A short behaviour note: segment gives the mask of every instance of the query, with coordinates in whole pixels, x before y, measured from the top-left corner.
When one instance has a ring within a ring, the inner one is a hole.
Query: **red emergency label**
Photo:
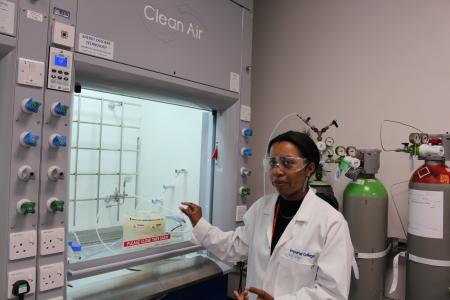
[[[123,247],[126,248],[141,246],[147,244],[153,243],[155,242],[169,240],[171,236],[169,233],[167,233],[163,235],[150,237],[141,239],[125,241],[123,243]]]

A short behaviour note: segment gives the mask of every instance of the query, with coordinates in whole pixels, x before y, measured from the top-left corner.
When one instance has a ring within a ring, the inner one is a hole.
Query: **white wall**
[[[251,180],[254,192],[253,200],[262,195],[262,170],[261,163],[269,134],[279,119],[290,112],[298,111],[305,116],[311,116],[313,124],[323,128],[331,119],[337,119],[341,127],[329,130],[329,135],[334,136],[337,144],[352,145],[361,148],[380,148],[379,130],[382,119],[392,119],[409,123],[429,133],[442,133],[450,129],[450,2],[438,0],[384,0],[372,1],[350,0],[315,0],[281,1],[259,0],[255,2],[253,50],[252,123],[256,133],[251,143],[256,152],[251,164],[255,172]],[[383,152],[379,177],[388,189],[395,183],[409,178],[410,172],[407,155],[391,152]],[[407,140],[410,129],[386,124],[383,136],[384,148],[395,148]],[[407,211],[407,184],[393,186],[393,195],[399,206],[402,220],[406,225]],[[389,236],[405,237],[390,199],[389,216]],[[303,128],[300,122],[293,119],[283,125],[280,131]],[[342,193],[347,181],[343,180],[334,185],[336,194],[342,202]]]
[[[200,162],[201,158],[202,116],[205,112],[201,110],[116,95],[83,90],[83,95],[138,104],[139,106],[128,105],[109,107],[112,102],[104,101],[103,123],[120,124],[122,111],[124,116],[124,125],[140,127],[139,129],[125,128],[123,138],[124,149],[136,149],[138,136],[140,140],[139,160],[136,167],[136,152],[123,152],[122,163],[122,173],[135,173],[138,167],[138,195],[143,197],[139,202],[138,209],[143,209],[164,214],[177,213],[180,202],[186,200],[198,202],[199,197]],[[69,208],[69,223],[72,230],[79,230],[96,228],[97,201],[76,202],[76,226],[73,228],[74,208],[73,202]],[[73,123],[72,146],[77,145],[77,136],[79,147],[91,147],[98,148],[100,143],[100,125],[80,124],[80,131],[77,135],[77,123]],[[104,202],[100,201],[100,227],[122,224],[122,220],[125,215],[135,210],[135,199],[128,199],[120,206],[119,221],[117,219],[117,207],[106,208]],[[78,176],[76,199],[97,198],[97,175]],[[78,173],[96,173],[98,168],[98,151],[79,150],[78,165]],[[84,98],[79,120],[100,123],[101,102]],[[102,139],[102,148],[120,149],[120,127],[103,126]],[[120,156],[118,151],[113,152],[103,151],[101,159],[101,172],[119,173]],[[100,187],[100,198],[113,194],[119,183],[119,175],[101,176]],[[135,196],[136,176],[129,176],[131,180],[126,186],[126,191],[129,196]],[[164,209],[151,203],[151,199],[159,199],[163,201]],[[75,169],[75,150],[72,150],[71,161],[71,174]],[[75,181],[72,175],[70,197],[74,199]],[[74,109],[74,120],[77,120],[78,108],[76,95]],[[188,173],[177,175],[174,169],[186,169]],[[169,184],[175,186],[163,192],[163,184]],[[124,177],[123,176],[120,185],[122,190]]]

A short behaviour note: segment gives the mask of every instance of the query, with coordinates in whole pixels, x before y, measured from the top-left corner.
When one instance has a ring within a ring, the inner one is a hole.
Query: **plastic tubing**
[[[266,144],[266,146],[264,150],[265,152],[264,158],[268,157],[267,156],[267,154],[266,150],[276,131],[281,124],[283,122],[290,117],[299,115],[301,114],[297,112],[295,113],[290,113],[281,118],[275,126],[272,131]],[[263,187],[264,197],[266,194],[266,175],[263,167]]]

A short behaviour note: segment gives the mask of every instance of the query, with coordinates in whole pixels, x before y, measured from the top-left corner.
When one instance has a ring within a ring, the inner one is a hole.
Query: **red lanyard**
[[[272,240],[275,232],[275,230],[276,224],[279,211],[280,206],[280,202],[278,198],[276,205],[274,217],[273,221],[272,232]]]

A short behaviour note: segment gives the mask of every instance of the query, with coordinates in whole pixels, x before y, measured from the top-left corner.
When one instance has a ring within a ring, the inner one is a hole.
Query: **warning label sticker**
[[[409,208],[408,233],[419,236],[428,238],[443,239],[444,223],[444,191],[430,191],[410,189],[409,192]]]
[[[79,33],[79,52],[99,57],[107,59],[113,60],[114,56],[114,42],[104,39],[83,33]]]
[[[156,236],[145,238],[133,240],[124,241],[123,243],[123,247],[126,248],[133,248],[142,246],[157,242],[163,241],[170,240],[171,236],[168,232],[166,234],[158,236]]]

